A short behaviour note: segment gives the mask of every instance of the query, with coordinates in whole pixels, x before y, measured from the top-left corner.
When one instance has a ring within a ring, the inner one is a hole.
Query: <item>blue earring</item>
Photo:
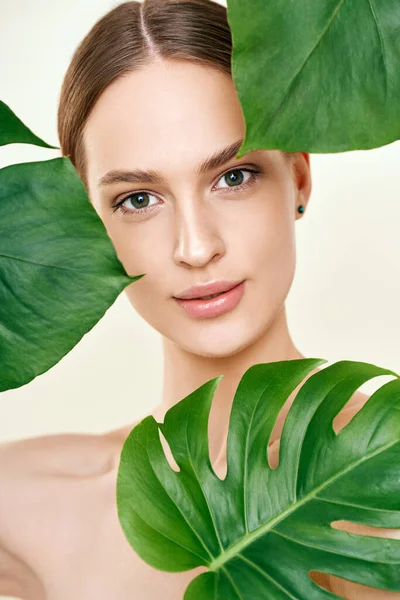
[[[305,206],[301,205],[298,207],[298,212],[300,213],[304,213],[305,208],[303,207]]]

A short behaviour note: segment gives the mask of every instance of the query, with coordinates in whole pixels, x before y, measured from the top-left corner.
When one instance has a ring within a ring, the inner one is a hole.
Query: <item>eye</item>
[[[225,179],[228,184],[228,188],[224,187],[220,188],[216,187],[215,189],[222,189],[226,190],[230,192],[240,191],[253,185],[257,179],[260,172],[260,170],[245,168],[235,168],[237,169],[232,169],[224,174],[220,179],[220,181]],[[248,179],[244,180],[244,176],[240,173],[248,173],[249,175]],[[224,178],[228,178],[227,180]]]
[[[114,205],[115,211],[119,210],[123,213],[141,213],[139,214],[145,213],[149,210],[152,210],[152,205],[150,202],[149,198],[154,198],[157,200],[154,195],[144,191],[139,191],[130,194],[126,196]],[[129,207],[127,208],[123,205],[129,200],[134,209]]]
[[[118,211],[129,216],[133,215],[136,216],[145,214],[152,211],[154,204],[157,204],[157,196],[145,191],[138,191],[129,194],[117,202],[112,205],[114,212]],[[250,187],[256,182],[261,171],[260,169],[240,168],[235,168],[227,172],[221,176],[220,181],[228,176],[228,187],[215,187],[216,190],[224,190],[230,193],[239,192]],[[248,173],[249,176],[245,181],[242,173]],[[124,206],[128,200],[133,208]],[[150,198],[156,199],[152,205]]]

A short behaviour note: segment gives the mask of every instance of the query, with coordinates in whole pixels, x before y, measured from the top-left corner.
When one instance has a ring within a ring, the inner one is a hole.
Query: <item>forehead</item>
[[[95,105],[86,123],[83,135],[87,162],[88,178],[92,186],[107,170],[143,166],[170,173],[196,167],[212,150],[220,148],[242,137],[245,132],[245,126],[235,86],[230,76],[210,68],[190,61],[159,61],[125,75],[111,84],[103,93]]]

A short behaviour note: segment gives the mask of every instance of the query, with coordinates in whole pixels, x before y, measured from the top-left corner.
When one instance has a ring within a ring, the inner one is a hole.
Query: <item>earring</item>
[[[305,209],[303,205],[299,205],[298,210],[299,213],[304,213]]]

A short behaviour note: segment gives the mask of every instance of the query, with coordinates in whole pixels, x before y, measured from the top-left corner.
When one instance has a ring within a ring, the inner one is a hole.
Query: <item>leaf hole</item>
[[[354,397],[351,397],[346,403],[339,412],[334,418],[332,422],[332,426],[335,433],[337,434],[346,426],[350,423],[365,403],[368,397],[355,403],[354,401]]]
[[[216,462],[217,463],[212,463],[212,466],[215,474],[220,480],[224,480],[226,478],[227,472],[227,467],[226,456],[223,456],[221,460]]]
[[[301,388],[307,380],[310,377],[320,369],[315,369],[306,376],[296,387],[291,393],[286,400],[279,411],[268,441],[267,452],[267,458],[269,466],[274,471],[279,465],[280,441],[282,432],[287,415],[296,397]]]
[[[267,452],[268,458],[268,463],[271,469],[274,470],[279,466],[279,456],[280,442],[280,438],[279,438],[268,444]]]
[[[381,598],[383,594],[386,595],[382,588],[377,588],[372,586],[354,582],[348,579],[337,576],[332,574],[322,573],[315,571],[309,571],[309,574],[312,580],[320,587],[331,593],[336,594],[341,598],[362,598],[363,600]],[[394,595],[389,597],[400,597],[396,592]]]
[[[344,520],[338,520],[331,523],[331,527],[349,533],[353,533],[359,535],[393,539],[400,539],[400,529],[386,528],[362,524]]]
[[[329,579],[331,575],[324,573],[316,571],[309,571],[308,573],[313,582],[327,591],[332,592],[332,591]]]
[[[215,474],[220,480],[225,480],[227,473],[227,437],[228,433],[227,430],[224,434],[223,444],[220,449],[218,456],[214,457],[212,454],[212,450],[209,450],[210,460],[212,468]],[[210,425],[209,423],[208,437],[210,440]]]
[[[372,395],[363,392],[360,390],[366,389],[367,384],[371,384],[371,382],[366,382],[353,394],[339,412],[334,418],[332,423],[333,431],[337,434],[353,420],[353,419],[364,406]],[[373,378],[380,381],[374,383],[374,389],[371,391],[375,391],[382,386],[382,377],[385,381],[392,376],[382,376]]]
[[[158,429],[160,441],[162,445],[166,458],[170,466],[174,471],[179,472],[180,472],[180,469],[176,462],[174,458],[168,442],[163,434],[160,429]]]

